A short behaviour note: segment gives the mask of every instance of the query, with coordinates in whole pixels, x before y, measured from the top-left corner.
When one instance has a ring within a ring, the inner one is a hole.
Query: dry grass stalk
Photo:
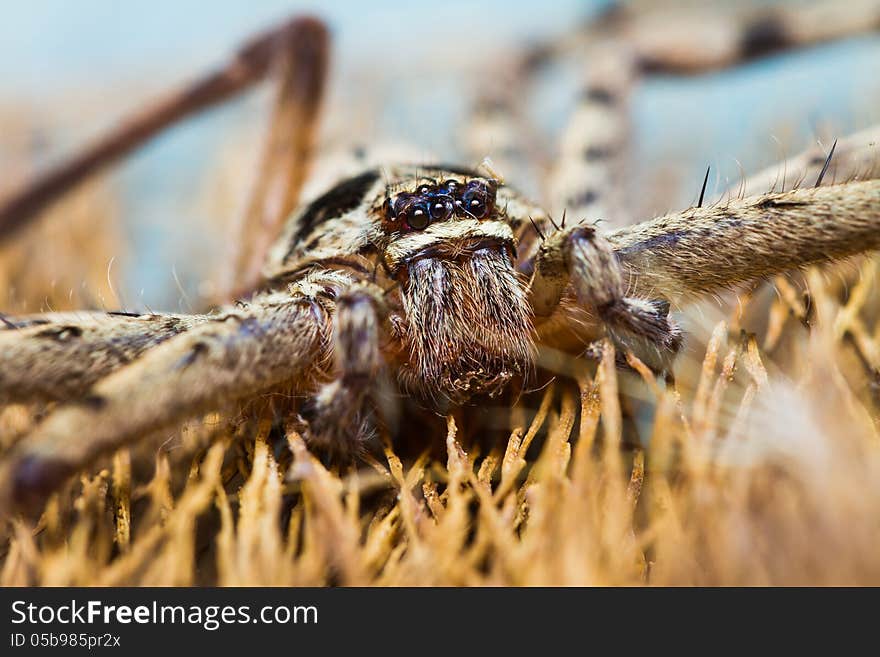
[[[445,460],[426,455],[404,462],[388,444],[385,462],[344,477],[325,469],[293,431],[280,444],[264,418],[231,424],[214,418],[195,424],[175,441],[181,448],[158,452],[151,481],[145,481],[144,453],[117,453],[108,467],[53,498],[37,526],[16,522],[5,528],[2,585],[41,584],[378,584],[382,585],[695,584],[827,584],[880,582],[880,561],[874,548],[880,533],[880,447],[876,387],[878,336],[870,330],[880,309],[880,296],[867,282],[843,296],[817,270],[807,276],[816,313],[811,334],[797,321],[772,328],[793,347],[767,371],[762,336],[733,334],[726,321],[715,326],[695,376],[680,378],[674,388],[660,382],[631,354],[627,358],[647,392],[654,419],[644,448],[626,449],[626,412],[618,400],[632,388],[631,374],[621,379],[609,344],[596,371],[576,382],[561,377],[541,392],[521,400],[520,415],[532,421],[485,454],[462,441],[460,427],[449,417]],[[865,281],[875,280],[876,261],[865,259],[861,267]]]

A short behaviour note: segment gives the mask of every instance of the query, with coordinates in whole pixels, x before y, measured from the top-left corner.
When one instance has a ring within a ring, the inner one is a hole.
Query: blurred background
[[[216,0],[209,2],[82,0],[34,0],[5,6],[0,31],[0,193],[11,190],[30,174],[92,139],[131,110],[220,63],[252,34],[297,12],[315,13],[330,24],[333,42],[331,82],[322,129],[322,148],[382,141],[402,144],[425,159],[462,160],[461,133],[476,92],[516,54],[530,45],[561,39],[608,6],[605,2],[562,0],[549,5],[495,0],[435,3],[269,0]],[[227,259],[230,221],[242,210],[260,151],[271,94],[266,84],[236,100],[171,129],[47,214],[26,238],[0,252],[9,273],[0,301],[3,311],[25,312],[71,305],[188,310],[213,294],[211,282]],[[825,143],[878,122],[880,37],[872,35],[781,53],[718,72],[689,76],[651,76],[636,88],[633,99],[632,168],[625,185],[638,198],[639,219],[694,203],[707,165],[713,167],[707,194],[716,196],[743,176],[795,154],[819,140]],[[552,149],[576,97],[585,61],[562,61],[548,68],[522,101],[540,136]],[[539,180],[513,180],[534,196],[541,197]],[[59,240],[78,246],[61,250],[52,245]],[[40,284],[47,290],[22,290],[22,286]],[[68,222],[71,213],[85,217],[81,222]],[[15,269],[42,275],[16,276]]]

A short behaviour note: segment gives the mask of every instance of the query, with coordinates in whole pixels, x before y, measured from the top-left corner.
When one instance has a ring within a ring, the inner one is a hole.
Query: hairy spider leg
[[[105,455],[155,431],[194,416],[269,391],[276,386],[293,384],[298,390],[311,390],[323,375],[329,355],[336,292],[349,282],[339,275],[328,272],[305,277],[286,290],[257,295],[249,303],[233,306],[146,351],[143,355],[98,381],[84,396],[59,406],[5,456],[0,471],[0,509],[36,508],[70,476]]]
[[[591,47],[586,51],[585,59],[588,63],[586,77],[575,106],[560,136],[558,148],[547,183],[550,213],[561,217],[563,213],[574,222],[602,220],[607,225],[618,227],[631,223],[625,200],[628,151],[628,136],[631,132],[630,119],[630,92],[635,74],[632,56],[627,49],[609,40]]]
[[[253,290],[258,283],[269,249],[278,237],[286,219],[295,208],[309,172],[315,147],[319,114],[326,84],[329,53],[329,41],[326,28],[318,20],[304,24],[296,39],[292,39],[287,47],[278,49],[274,64],[277,91],[261,161],[255,177],[237,242],[239,246],[236,265],[228,270],[235,277],[226,285],[231,300]]]

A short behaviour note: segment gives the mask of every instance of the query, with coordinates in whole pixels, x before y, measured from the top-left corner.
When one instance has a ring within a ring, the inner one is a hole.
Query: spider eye
[[[431,210],[434,204],[433,200],[414,193],[401,193],[393,202],[391,206],[393,210],[387,217],[393,222],[401,222],[400,227],[404,229],[421,230],[427,227],[431,222],[432,217]]]
[[[443,187],[449,195],[454,195],[460,191],[461,183],[454,179],[452,179],[444,182]]]
[[[472,198],[466,202],[466,208],[468,212],[478,218],[482,218],[485,214],[487,208],[484,200],[477,198]]]
[[[430,203],[429,210],[430,216],[433,221],[441,221],[447,219],[451,214],[453,210],[452,200],[442,199],[440,200],[435,200]]]
[[[460,207],[468,214],[479,219],[486,217],[494,204],[495,196],[494,190],[481,181],[474,181],[468,185],[461,197],[461,203]]]
[[[419,194],[425,194],[429,193],[432,189],[431,186],[427,185],[428,184],[424,184],[420,186],[419,186],[417,190],[418,195]]]
[[[430,223],[430,218],[425,208],[421,205],[414,205],[408,209],[405,215],[407,224],[413,229],[421,230],[427,227]]]

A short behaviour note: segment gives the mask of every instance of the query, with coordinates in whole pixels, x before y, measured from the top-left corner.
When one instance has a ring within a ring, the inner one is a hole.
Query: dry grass
[[[1,585],[193,585],[502,585],[875,584],[880,583],[880,442],[878,438],[877,366],[880,331],[873,328],[880,299],[875,285],[877,260],[863,260],[855,276],[852,265],[840,270],[856,284],[812,271],[807,276],[812,309],[809,332],[797,319],[806,309],[791,280],[777,280],[777,296],[764,289],[741,299],[734,316],[713,326],[702,362],[685,356],[674,388],[661,384],[633,358],[631,363],[642,376],[616,372],[609,349],[593,373],[585,364],[576,382],[564,377],[513,407],[510,418],[529,420],[485,455],[462,443],[463,431],[448,417],[445,460],[423,456],[404,464],[388,446],[385,461],[343,477],[328,471],[308,451],[298,434],[278,435],[264,418],[226,422],[214,416],[192,424],[155,452],[156,443],[116,454],[100,473],[86,474],[50,503],[36,527],[17,521],[5,528]],[[625,445],[648,412],[650,435],[642,438],[648,449]],[[27,409],[6,408],[3,426],[30,423]],[[757,337],[738,327],[757,323],[765,326]]]

